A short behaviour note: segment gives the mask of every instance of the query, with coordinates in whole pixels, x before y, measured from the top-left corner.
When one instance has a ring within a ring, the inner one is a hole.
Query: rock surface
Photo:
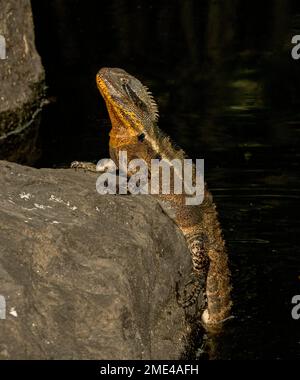
[[[37,158],[38,152],[36,145],[41,110],[43,105],[44,83],[44,72],[39,55],[36,50],[34,40],[34,31],[30,0],[0,0],[0,35],[4,37],[6,44],[6,59],[0,59],[0,158],[25,163],[31,163]]]
[[[177,304],[175,288],[177,282],[181,288],[191,269],[191,261],[183,237],[151,196],[129,196],[100,195],[95,191],[96,174],[68,169],[35,169],[0,160],[0,294],[6,299],[6,319],[0,319],[0,359],[178,359],[185,350],[189,328],[184,312]]]

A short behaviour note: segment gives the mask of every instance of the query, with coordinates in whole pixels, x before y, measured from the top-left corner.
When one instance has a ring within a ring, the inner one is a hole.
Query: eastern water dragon
[[[207,329],[222,325],[223,321],[229,317],[232,303],[231,298],[230,272],[228,266],[228,259],[215,205],[211,194],[205,185],[203,202],[199,205],[185,205],[185,194],[160,194],[155,196],[163,209],[177,225],[185,237],[193,262],[193,272],[190,280],[186,285],[186,291],[183,296],[179,295],[178,301],[184,307],[188,307],[196,301],[200,293],[204,294],[205,301],[202,310],[202,320]],[[175,159],[183,160],[187,157],[184,151],[175,146],[168,137],[158,127],[158,110],[157,105],[147,87],[142,84],[139,80],[122,69],[116,68],[101,68],[96,77],[97,86],[106,103],[112,126],[110,133],[109,149],[112,160],[118,165],[119,152],[126,151],[129,161],[138,158],[145,160],[150,168],[151,160],[159,158],[171,161]],[[95,171],[97,167],[93,164],[75,161],[72,167]]]

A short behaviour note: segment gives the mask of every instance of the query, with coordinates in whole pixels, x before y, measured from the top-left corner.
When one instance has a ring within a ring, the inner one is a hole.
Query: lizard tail
[[[208,330],[213,331],[217,331],[221,329],[223,321],[229,317],[232,304],[230,295],[231,291],[230,278],[227,255],[224,242],[221,236],[217,240],[219,244],[210,244],[204,234],[198,234],[185,237],[191,254],[193,267],[192,279],[185,286],[185,297],[181,304],[185,308],[193,305],[197,300],[202,291],[204,298],[204,305],[207,306],[202,315],[202,320]]]
[[[206,285],[209,268],[209,258],[204,248],[204,239],[201,234],[197,234],[186,238],[188,245],[191,254],[193,266],[193,271],[191,275],[191,279],[185,284],[184,295],[178,301],[181,306],[185,308],[192,306],[197,300],[201,292],[204,298],[204,305],[206,302],[205,294],[206,290]]]
[[[215,327],[222,325],[223,321],[229,318],[232,305],[231,296],[231,292],[230,275],[227,256],[225,248],[222,250],[210,249],[208,253],[210,260],[210,265],[207,280],[207,309],[203,314],[202,318],[204,323],[208,326]]]

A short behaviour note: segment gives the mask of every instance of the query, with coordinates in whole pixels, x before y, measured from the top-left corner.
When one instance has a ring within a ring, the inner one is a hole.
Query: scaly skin
[[[192,305],[197,299],[200,293],[206,294],[207,306],[202,315],[202,320],[208,330],[218,329],[224,320],[229,317],[231,307],[230,290],[230,277],[225,246],[217,216],[216,208],[209,192],[205,187],[204,201],[198,206],[189,206],[185,204],[186,194],[174,194],[171,187],[171,194],[167,195],[161,194],[155,196],[164,210],[177,225],[182,232],[187,242],[193,262],[193,273],[191,281],[185,286],[188,292],[179,302],[185,307]],[[113,68],[102,68],[98,73],[96,79],[98,88],[106,103],[112,126],[109,145],[111,158],[118,164],[118,156],[120,151],[127,151],[128,161],[137,158],[145,160],[150,168],[152,159],[166,159],[170,161],[176,158],[182,160],[187,157],[182,150],[174,148],[168,137],[163,134],[157,127],[158,111],[156,103],[146,87],[138,80],[121,69]],[[82,167],[91,170],[90,164],[76,162],[72,167]]]

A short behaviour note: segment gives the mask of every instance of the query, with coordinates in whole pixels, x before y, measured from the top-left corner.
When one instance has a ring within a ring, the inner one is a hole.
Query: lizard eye
[[[138,107],[143,111],[147,111],[147,106],[138,96],[131,88],[128,83],[122,83],[122,86],[127,95],[134,103],[134,104]]]

